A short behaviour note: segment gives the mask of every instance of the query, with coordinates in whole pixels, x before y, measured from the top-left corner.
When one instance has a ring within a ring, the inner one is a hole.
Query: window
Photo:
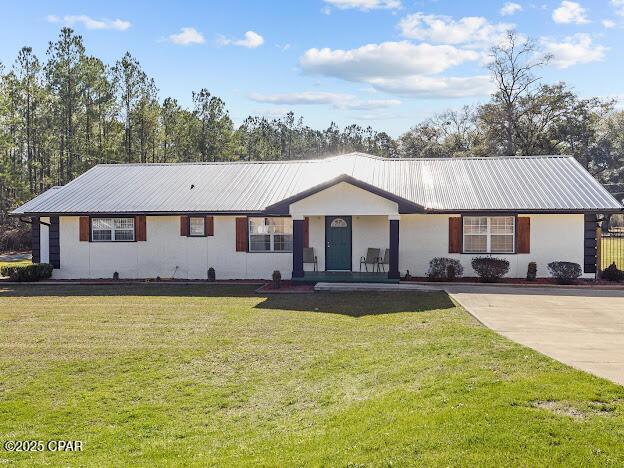
[[[463,217],[463,251],[466,253],[514,253],[515,249],[515,218],[512,216],[502,216],[498,217]]]
[[[134,218],[94,218],[91,225],[92,241],[134,241],[135,232],[134,223]]]
[[[189,236],[205,236],[205,217],[189,217]]]
[[[292,219],[283,217],[285,218],[249,218],[249,252],[287,252],[292,251]]]

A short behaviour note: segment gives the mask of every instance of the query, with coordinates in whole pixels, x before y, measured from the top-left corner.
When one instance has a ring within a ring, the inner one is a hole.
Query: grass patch
[[[0,439],[68,439],[85,441],[83,453],[0,453],[0,463],[72,465],[350,465],[616,465],[624,463],[624,388],[570,368],[505,339],[483,327],[441,293],[373,293],[260,296],[253,293],[254,286],[184,285],[148,285],[100,286],[0,286]]]

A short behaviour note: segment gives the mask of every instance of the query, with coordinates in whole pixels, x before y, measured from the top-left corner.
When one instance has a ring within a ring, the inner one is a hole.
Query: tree
[[[551,57],[547,55],[540,57],[535,42],[530,39],[523,40],[515,31],[507,31],[506,39],[502,44],[491,47],[489,68],[496,84],[497,89],[493,95],[493,103],[501,106],[504,111],[502,125],[504,132],[504,153],[508,155],[516,155],[516,148],[514,138],[514,128],[518,114],[517,104],[519,99],[532,91],[534,86],[540,79],[533,72],[547,63]]]

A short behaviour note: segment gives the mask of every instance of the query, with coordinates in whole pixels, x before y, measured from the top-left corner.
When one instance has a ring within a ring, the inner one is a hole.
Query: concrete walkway
[[[455,300],[486,326],[519,343],[532,348],[566,364],[608,379],[624,386],[624,290],[565,289],[501,287],[454,285],[445,288]]]
[[[321,291],[343,292],[362,291],[378,291],[382,292],[389,291],[424,291],[428,292],[435,291],[439,291],[444,290],[441,288],[415,284],[403,283],[399,284],[385,283],[338,283],[320,282],[315,284],[314,291]]]

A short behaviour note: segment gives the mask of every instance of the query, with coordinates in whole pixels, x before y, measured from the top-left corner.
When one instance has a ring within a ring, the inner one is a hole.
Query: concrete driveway
[[[454,299],[486,326],[511,339],[571,366],[624,385],[624,290],[606,290],[504,287],[500,286],[479,286],[459,285],[446,288]]]

